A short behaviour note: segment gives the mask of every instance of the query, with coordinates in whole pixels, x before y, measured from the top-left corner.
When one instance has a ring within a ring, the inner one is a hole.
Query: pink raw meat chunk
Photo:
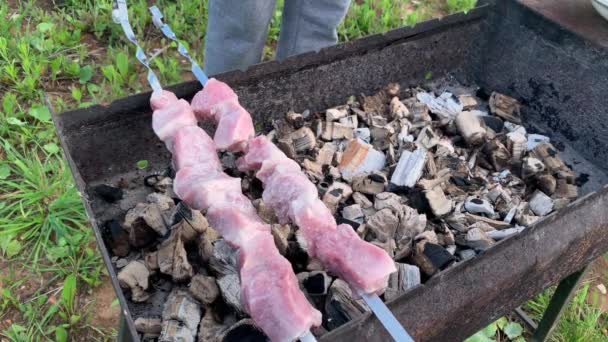
[[[261,135],[249,141],[245,155],[237,160],[237,166],[239,170],[245,172],[245,171],[258,170],[264,161],[274,161],[289,160],[284,153],[265,136]]]
[[[175,94],[169,91],[162,90],[160,91],[156,91],[152,93],[150,101],[151,107],[153,111],[163,108],[172,103],[178,100]]]
[[[166,143],[171,151],[172,139],[178,129],[187,126],[196,126],[197,122],[195,117],[188,102],[182,99],[171,103],[165,107],[154,111],[152,119],[152,126],[154,131],[159,138]]]
[[[297,173],[274,173],[265,184],[266,188],[263,194],[263,199],[265,203],[271,207],[274,211],[281,224],[289,223],[291,204],[298,200],[309,201],[318,198],[318,193],[316,188],[301,172]]]
[[[215,115],[217,119],[217,127],[214,137],[214,141],[217,149],[232,151],[242,151],[246,145],[248,140],[252,138],[255,133],[251,116],[248,112],[235,101],[229,101],[216,106],[212,111]]]
[[[173,162],[177,171],[185,167],[194,166],[198,164],[205,164],[210,163],[217,166],[221,172],[221,164],[216,152],[214,142],[204,130],[197,126],[188,126],[180,129],[176,132],[173,141]]]
[[[241,193],[241,183],[239,178],[234,178],[229,176],[224,173],[220,173],[213,169],[198,168],[199,164],[195,167],[187,167],[182,169],[177,172],[174,183],[174,190],[177,196],[192,208],[199,210],[204,210],[210,207],[212,203],[219,203],[230,202],[230,197],[235,192]]]
[[[247,210],[242,210],[239,208],[228,204],[218,205],[214,204],[207,210],[207,218],[211,226],[219,232],[229,244],[237,248],[244,248],[250,239],[259,234],[270,235],[270,226],[259,219],[253,207],[251,211]]]
[[[389,275],[396,271],[394,262],[383,249],[361,239],[350,225],[342,224],[335,230],[325,230],[323,238],[316,239],[315,256],[322,261],[329,271],[337,275],[348,283],[355,294],[368,293],[368,294],[381,292],[386,288]]]
[[[205,85],[203,89],[196,94],[192,100],[192,107],[199,120],[209,120],[213,119],[217,121],[217,119],[213,117],[212,110],[215,106],[226,101],[237,101],[238,97],[228,85],[211,77]]]
[[[293,272],[290,263],[279,254],[270,235],[263,235],[249,241],[246,248],[242,249],[239,255],[239,259],[241,282],[241,299],[247,311],[256,323],[268,336],[273,341],[290,342],[307,333],[311,326],[319,326],[321,322],[321,313],[313,308],[299,289],[298,281]]]

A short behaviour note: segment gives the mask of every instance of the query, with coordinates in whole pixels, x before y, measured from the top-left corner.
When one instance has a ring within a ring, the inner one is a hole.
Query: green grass
[[[87,223],[81,201],[61,152],[50,117],[50,109],[59,112],[98,103],[108,103],[115,99],[147,89],[142,68],[135,60],[133,46],[124,39],[121,28],[111,21],[111,0],[28,0],[9,6],[6,1],[0,1],[0,329],[0,338],[17,341],[111,340],[114,332],[111,327],[100,327],[92,318],[92,304],[81,305],[104,279],[104,267],[95,245],[93,234]],[[338,29],[340,41],[347,41],[451,12],[471,9],[475,0],[390,1],[386,0],[354,0],[350,10]],[[180,63],[173,45],[151,26],[146,0],[129,1],[131,22],[145,50],[155,56],[150,60],[163,84],[174,84],[190,77],[187,64]],[[161,0],[156,2],[178,36],[187,39],[184,43],[196,59],[202,62],[207,0],[173,1]],[[271,58],[279,36],[283,0],[279,0],[269,29],[265,58]],[[595,317],[593,311],[580,313],[587,319]]]

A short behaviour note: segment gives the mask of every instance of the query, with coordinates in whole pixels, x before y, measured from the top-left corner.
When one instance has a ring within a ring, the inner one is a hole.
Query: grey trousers
[[[211,75],[235,69],[244,69],[261,61],[269,24],[275,8],[276,0],[209,0],[208,24],[205,40],[205,56],[204,63],[205,71]],[[281,60],[289,56],[305,52],[316,50],[335,44],[337,40],[336,28],[344,17],[350,4],[350,0],[285,0],[284,4],[280,34],[276,55],[276,59]]]

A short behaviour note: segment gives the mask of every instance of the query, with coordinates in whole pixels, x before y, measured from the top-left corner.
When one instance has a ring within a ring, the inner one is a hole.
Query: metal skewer
[[[163,16],[158,7],[157,6],[148,7],[153,17],[153,24],[168,38],[177,43],[178,48],[178,52],[188,60],[191,64],[191,71],[195,77],[201,84],[204,87],[208,80],[207,76],[203,70],[198,64],[191,56],[187,50],[184,45],[179,42],[176,36],[170,27],[162,21]]]
[[[379,297],[378,295],[362,294],[363,299],[395,341],[402,342],[412,342],[414,341]],[[205,73],[196,62],[192,58],[185,47],[178,41],[176,36],[169,26],[162,21],[163,16],[160,10],[156,5],[148,8],[153,16],[153,23],[166,37],[174,41],[178,44],[178,50],[180,54],[189,60],[192,65],[191,69],[194,75],[204,88],[208,78]],[[308,333],[300,337],[300,341],[305,342],[317,341],[309,331]]]
[[[136,47],[136,57],[142,65],[146,67],[148,71],[147,80],[153,90],[158,91],[162,90],[162,88],[157,77],[150,66],[145,53],[139,44],[139,43],[129,22],[128,15],[128,9],[126,4],[126,0],[115,0],[113,3],[112,17],[115,22],[120,24],[126,36]]]

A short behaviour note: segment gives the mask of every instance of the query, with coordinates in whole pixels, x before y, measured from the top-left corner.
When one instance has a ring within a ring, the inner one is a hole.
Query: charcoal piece
[[[439,271],[445,269],[455,261],[455,259],[443,246],[423,240],[416,243],[412,260],[415,265],[419,267],[422,272],[428,276],[432,276]]]
[[[309,273],[307,277],[303,279],[302,284],[308,294],[315,296],[326,295],[332,279],[328,276],[326,272],[320,271],[314,271]]]
[[[201,310],[200,303],[193,298],[188,292],[180,289],[174,289],[169,295],[164,305],[162,315],[163,321],[173,320],[181,323],[190,331],[194,337],[198,326],[201,319]]]
[[[149,298],[149,294],[145,291],[149,288],[149,272],[142,261],[132,261],[118,273],[117,277],[122,288],[131,288],[131,300],[135,302],[144,302]]]
[[[489,100],[489,105],[492,113],[504,119],[517,124],[521,124],[521,117],[520,110],[521,106],[517,100],[508,96],[495,92],[491,96]]]
[[[305,270],[309,262],[309,257],[305,250],[301,246],[298,242],[294,241],[289,241],[287,251],[285,256],[291,263],[294,270]]]
[[[193,297],[199,301],[204,305],[209,305],[215,301],[219,295],[219,290],[218,286],[214,277],[198,274],[193,277],[191,281],[189,290]]]
[[[286,115],[286,120],[294,129],[298,129],[303,127],[304,125],[304,117],[302,114],[296,113],[292,111],[289,111]]]
[[[217,284],[220,290],[222,297],[226,303],[239,313],[241,313],[244,311],[240,300],[241,296],[239,275],[235,273],[221,276],[217,280]]]
[[[111,186],[105,184],[101,184],[93,188],[94,193],[105,201],[109,203],[115,203],[123,198],[123,190],[119,188]]]
[[[364,304],[362,300],[356,300],[352,298],[352,292],[348,284],[340,279],[336,279],[332,284],[328,293],[328,297],[325,303],[325,313],[324,317],[328,330],[332,330],[342,325],[366,312],[369,312],[368,307]]]
[[[478,228],[473,228],[468,231],[465,238],[466,242],[464,243],[469,247],[474,249],[477,251],[484,251],[488,249],[494,245],[495,241],[491,238],[482,230]]]
[[[264,342],[269,341],[268,337],[259,329],[256,327],[254,322],[250,319],[243,319],[230,327],[223,333],[219,336],[218,341],[223,342]]]
[[[287,253],[288,243],[288,239],[292,236],[292,231],[290,225],[273,224],[271,227],[271,232],[274,239],[275,244],[281,255],[285,255]]]
[[[113,255],[120,257],[124,257],[128,255],[130,251],[129,240],[129,234],[125,231],[117,220],[110,220],[105,222],[103,226],[104,232],[103,236],[105,244],[109,247]]]
[[[202,342],[217,341],[220,336],[231,326],[236,323],[236,319],[233,314],[228,315],[221,318],[219,311],[214,308],[206,308],[204,315],[200,323],[199,327],[198,338],[198,342]]]
[[[181,322],[174,320],[164,320],[162,324],[162,328],[160,338],[159,336],[158,342],[194,342],[194,336],[191,330]]]
[[[161,322],[161,318],[138,317],[134,322],[135,327],[138,332],[147,334],[156,335],[160,335],[162,329]]]
[[[493,116],[486,115],[482,116],[483,121],[487,127],[491,128],[494,132],[499,133],[501,133],[504,127],[504,123],[501,119],[494,116]]]
[[[237,250],[226,243],[226,241],[222,239],[213,242],[213,253],[210,259],[209,265],[215,272],[221,275],[237,274]]]

